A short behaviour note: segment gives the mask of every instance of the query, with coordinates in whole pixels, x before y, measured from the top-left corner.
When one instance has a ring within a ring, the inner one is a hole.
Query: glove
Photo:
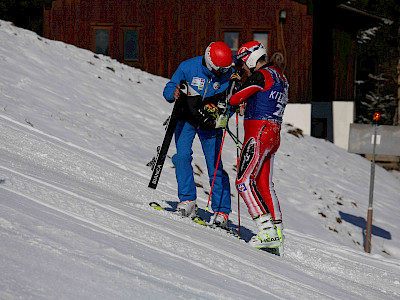
[[[241,82],[241,78],[242,80],[240,73],[236,71],[237,72],[232,73],[231,78],[230,76],[230,81],[234,81]]]
[[[180,119],[182,121],[188,122],[193,126],[198,129],[207,130],[214,130],[216,125],[216,119],[218,118],[219,112],[218,107],[214,103],[210,102],[204,105],[203,103],[203,99],[200,94],[196,91],[185,81],[180,81],[180,87],[181,95],[185,98],[182,102],[183,107],[182,112]],[[212,100],[217,101],[216,98]]]
[[[216,121],[216,117],[218,116],[217,109],[214,104],[206,104],[203,109],[199,109],[198,112],[199,117],[198,115],[195,125],[193,126],[198,129],[207,130],[211,130],[215,129]],[[214,113],[212,112],[215,111]]]
[[[246,104],[245,103],[241,103],[240,105],[239,103],[239,109],[238,111],[240,116],[243,116],[245,112],[245,108]]]
[[[244,102],[236,106],[233,106],[233,111],[239,113],[240,116],[243,116],[244,114],[245,109],[246,105],[246,102]]]
[[[220,114],[222,115],[218,115],[217,120],[216,118],[215,128],[225,128],[227,125],[229,119],[227,115],[225,114]]]
[[[207,113],[215,118],[219,117],[218,116],[218,109],[213,103],[209,103],[204,106],[204,109]]]
[[[222,128],[226,127],[229,119],[227,113],[227,106],[226,102],[224,102],[220,101],[219,103],[218,101],[218,107],[213,104],[214,103],[207,104],[204,106],[204,110],[216,121],[213,124],[214,128]]]
[[[216,118],[217,120],[219,116],[218,112],[218,108],[212,103],[208,103],[210,104],[206,104],[203,109],[203,112],[199,112],[201,113],[203,117],[202,121],[203,123],[201,127],[205,128],[203,129],[211,130],[216,128]]]

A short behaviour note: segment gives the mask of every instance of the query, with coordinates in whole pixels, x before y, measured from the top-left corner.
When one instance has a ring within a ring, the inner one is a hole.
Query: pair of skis
[[[166,126],[166,132],[161,146],[157,147],[157,154],[147,165],[152,168],[153,172],[148,185],[149,188],[156,189],[158,184],[165,160],[173,137],[176,127],[182,116],[181,116],[183,104],[182,101],[187,100],[180,97],[175,101],[172,112],[170,116],[164,124],[162,124]],[[198,92],[193,90],[187,82],[181,80],[180,86],[182,94],[190,95]]]
[[[241,240],[241,236],[234,230],[230,227],[224,228],[218,227],[212,224],[210,224],[205,221],[199,216],[197,214],[191,218],[193,222],[208,228],[217,229],[227,233],[228,234],[236,237]],[[280,248],[260,248],[259,250],[278,256],[283,256],[283,246],[278,247]],[[168,211],[173,213],[177,213],[176,212],[166,209],[156,202],[152,202],[148,204],[154,209],[160,211]]]
[[[153,172],[148,185],[149,188],[156,189],[158,184],[163,167],[167,154],[171,142],[178,122],[181,108],[181,103],[180,99],[176,99],[172,112],[169,118],[166,122],[166,131],[161,147],[157,147],[157,152],[156,158],[152,158],[154,159],[147,165],[150,165],[153,171]]]

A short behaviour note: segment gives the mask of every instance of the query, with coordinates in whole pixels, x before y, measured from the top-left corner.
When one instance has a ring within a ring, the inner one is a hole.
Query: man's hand
[[[229,119],[227,115],[223,114],[224,115],[218,115],[218,118],[217,116],[215,127],[218,128],[225,128],[227,126],[228,122]]]
[[[181,85],[177,84],[177,87],[173,94],[174,99],[177,100],[179,98],[180,94],[180,86]]]

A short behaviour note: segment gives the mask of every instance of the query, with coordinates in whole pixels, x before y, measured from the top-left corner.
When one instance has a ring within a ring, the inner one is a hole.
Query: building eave
[[[338,4],[337,7],[346,11],[354,13],[371,19],[371,20],[375,20],[376,22],[380,23],[380,22],[388,25],[392,25],[394,22],[394,21],[387,18],[383,17],[364,11],[348,5],[344,4]]]

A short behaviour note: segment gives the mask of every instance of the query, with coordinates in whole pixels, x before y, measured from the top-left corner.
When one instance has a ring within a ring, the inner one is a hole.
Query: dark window
[[[327,139],[327,118],[312,118],[312,123],[311,134],[313,137]]]
[[[253,38],[254,40],[260,42],[258,43],[262,43],[267,50],[268,53],[268,32],[254,32],[253,34]]]
[[[138,30],[125,30],[124,39],[124,60],[138,60],[139,53],[138,44]]]
[[[109,29],[95,29],[95,53],[106,55],[108,56],[109,54]]]
[[[236,54],[239,47],[239,32],[237,31],[225,31],[224,34],[224,41],[231,49],[233,55],[235,55]]]

